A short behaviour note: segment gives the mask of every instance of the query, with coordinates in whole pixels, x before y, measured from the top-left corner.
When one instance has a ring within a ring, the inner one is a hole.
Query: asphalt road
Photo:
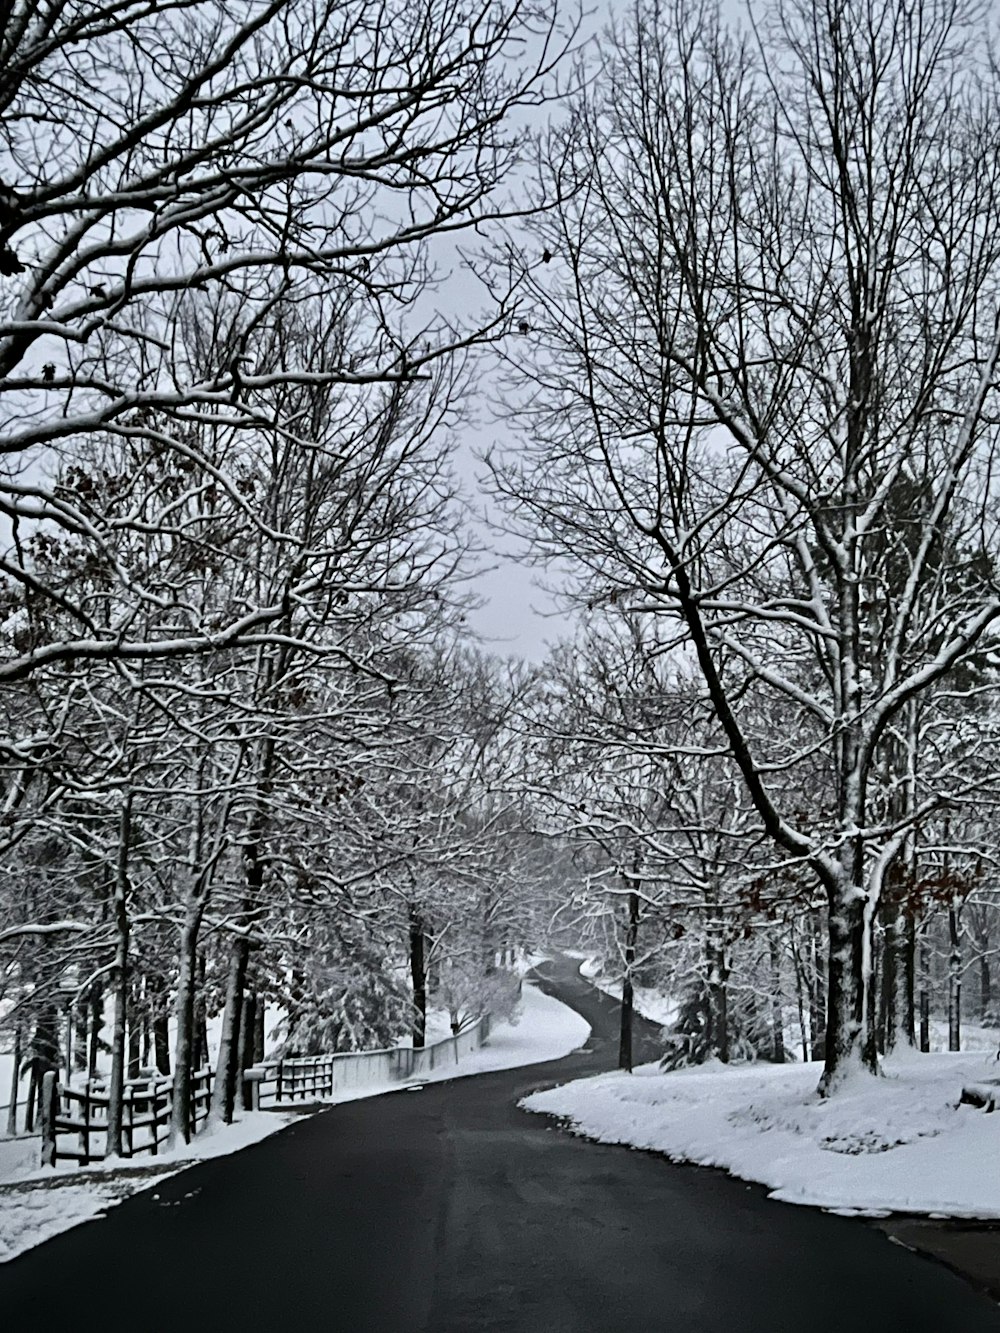
[[[529,1091],[613,1064],[617,1006],[556,965],[549,967],[549,988],[581,1011],[595,1030],[586,1050],[552,1064],[453,1081],[330,1108],[233,1157],[203,1163],[0,1268],[0,1322],[5,1330],[155,1333],[310,1330],[426,1333],[667,1333],[970,1333],[1000,1329],[998,1307],[939,1265],[920,1258],[860,1223],[769,1201],[762,1192],[714,1172],[669,1164],[653,1155],[584,1142],[560,1130],[550,1118],[517,1111],[515,1101]]]

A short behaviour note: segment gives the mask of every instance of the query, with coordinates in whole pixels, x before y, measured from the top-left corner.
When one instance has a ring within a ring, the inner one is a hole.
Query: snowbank
[[[81,1170],[65,1165],[54,1170],[38,1168],[38,1138],[22,1138],[0,1142],[0,1170],[6,1169],[6,1185],[0,1188],[0,1263],[53,1236],[102,1213],[136,1191],[148,1189],[196,1161],[231,1154],[274,1133],[296,1118],[293,1113],[244,1113],[236,1123],[203,1132],[189,1144],[158,1156],[137,1158],[133,1163],[98,1164]]]
[[[192,1143],[155,1158],[144,1157],[131,1164],[99,1165],[81,1171],[66,1164],[55,1170],[38,1168],[39,1141],[37,1137],[0,1140],[0,1183],[0,1226],[0,1263],[65,1230],[98,1215],[135,1192],[148,1189],[194,1162],[235,1152],[270,1135],[298,1117],[292,1112],[242,1113],[237,1123],[200,1134]],[[583,1044],[589,1035],[589,1024],[564,1005],[525,983],[515,1023],[497,1023],[486,1046],[464,1058],[460,1065],[445,1067],[409,1084],[393,1083],[349,1091],[335,1100],[355,1100],[430,1082],[528,1065],[560,1058]]]
[[[860,1076],[827,1101],[815,1095],[820,1065],[711,1067],[660,1074],[655,1065],[641,1067],[633,1076],[618,1073],[578,1081],[530,1096],[521,1103],[527,1109],[566,1117],[578,1132],[598,1140],[655,1150],[677,1160],[724,1168],[740,1178],[765,1184],[775,1199],[843,1212],[879,1215],[896,1212],[967,1218],[1000,1218],[1000,1117],[957,1104],[962,1085],[1000,1077],[995,1053],[948,1053],[893,1058],[881,1079]]]
[[[433,1074],[420,1078],[421,1083],[530,1065],[561,1058],[582,1046],[590,1036],[590,1026],[580,1015],[556,999],[541,992],[529,983],[524,983],[518,1013],[512,1023],[496,1023],[485,1046],[463,1059],[460,1064],[448,1069],[435,1070]]]
[[[331,1100],[334,1104],[481,1073],[495,1072],[559,1059],[582,1046],[589,1037],[591,1028],[580,1015],[559,1001],[541,992],[529,983],[523,983],[518,1009],[511,1022],[495,1023],[486,1045],[462,1058],[458,1063],[446,1064],[428,1073],[418,1074],[403,1082],[396,1081],[340,1092]]]

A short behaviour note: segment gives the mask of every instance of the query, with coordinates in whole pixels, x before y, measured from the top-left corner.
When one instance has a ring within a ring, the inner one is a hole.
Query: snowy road
[[[879,1232],[852,1221],[765,1200],[761,1191],[710,1171],[674,1166],[650,1155],[579,1141],[514,1105],[529,1090],[610,1066],[614,1058],[617,1005],[553,963],[554,989],[581,1011],[594,1030],[587,1050],[558,1061],[332,1107],[241,1153],[198,1166],[0,1268],[0,1317],[5,1327],[123,1329],[263,1330],[302,1329],[370,1333],[653,1333],[968,1333],[1000,1329],[998,1308],[944,1269],[891,1244]]]

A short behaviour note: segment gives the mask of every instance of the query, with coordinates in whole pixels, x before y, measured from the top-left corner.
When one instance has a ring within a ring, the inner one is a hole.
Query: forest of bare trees
[[[581,42],[574,17],[525,0],[462,6],[452,0],[88,5],[79,0],[0,0],[0,1043],[15,1055],[8,1128],[30,1121],[43,1073],[80,1077],[108,1068],[113,1105],[129,1075],[151,1066],[174,1077],[175,1135],[187,1137],[190,1083],[218,1029],[213,1114],[229,1121],[242,1096],[240,1072],[263,1054],[265,1009],[281,1013],[287,1051],[349,1050],[424,1039],[428,1005],[447,1011],[454,1030],[507,999],[495,960],[512,946],[590,949],[625,985],[657,987],[676,1001],[666,1060],[821,1059],[824,1094],[895,1046],[961,1045],[963,1025],[996,1028],[1000,929],[997,448],[1000,443],[1000,168],[993,144],[1000,92],[985,13],[957,0],[776,0],[740,28],[707,3],[632,3],[598,44]],[[484,493],[531,560],[556,571],[575,631],[538,664],[500,658],[470,633],[483,535],[457,477],[456,452],[488,406],[496,411]]]
[[[532,308],[530,337],[510,354],[507,400],[519,445],[494,457],[495,479],[520,530],[542,560],[565,559],[577,597],[609,630],[630,671],[691,700],[681,726],[653,702],[637,720],[613,659],[604,666],[625,754],[657,769],[644,807],[642,841],[660,836],[662,803],[675,807],[668,828],[691,844],[679,880],[699,883],[710,940],[718,904],[750,876],[755,900],[777,912],[794,885],[826,904],[825,1090],[854,1066],[875,1070],[881,1020],[883,1044],[912,1038],[919,905],[931,899],[961,900],[988,876],[995,777],[994,727],[997,513],[997,372],[1000,355],[1000,182],[991,134],[999,90],[982,10],[945,1],[894,5],[780,0],[739,32],[707,5],[634,5],[607,36],[586,87],[540,144],[540,177],[564,203],[530,222],[531,248],[520,274]]]

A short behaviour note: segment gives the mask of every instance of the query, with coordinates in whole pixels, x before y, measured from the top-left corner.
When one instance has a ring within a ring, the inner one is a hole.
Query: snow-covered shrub
[[[484,973],[480,965],[462,960],[449,961],[442,969],[436,998],[442,1007],[448,1010],[452,1032],[456,1033],[468,1027],[485,1013],[490,1013],[494,1020],[513,1020],[520,993],[520,979],[516,974],[502,970]]]
[[[772,1048],[772,1036],[769,1024],[752,995],[732,989],[728,993],[725,1041],[712,1028],[712,1010],[708,987],[699,981],[686,992],[674,1022],[664,1030],[665,1052],[660,1061],[660,1069],[669,1070],[702,1063],[711,1058],[723,1058],[736,1063],[769,1058]]]
[[[379,959],[365,958],[327,967],[315,966],[307,978],[302,978],[289,1013],[288,1028],[283,1053],[307,1055],[392,1047],[411,1022],[411,1004],[409,996]]]

